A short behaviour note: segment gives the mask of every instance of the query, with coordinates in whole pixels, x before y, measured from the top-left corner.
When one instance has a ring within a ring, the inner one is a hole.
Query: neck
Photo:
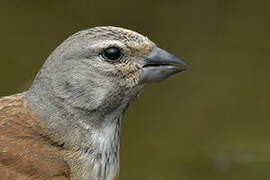
[[[111,111],[105,111],[102,109],[81,108],[77,106],[73,106],[61,97],[48,93],[48,89],[38,88],[38,96],[36,92],[35,86],[26,93],[25,98],[28,102],[30,108],[34,113],[34,114],[45,126],[51,134],[60,137],[60,143],[64,145],[65,148],[79,151],[80,157],[78,158],[80,162],[77,163],[71,168],[78,169],[76,168],[85,169],[82,174],[89,179],[94,179],[111,180],[119,171],[119,161],[120,139],[120,129],[122,116],[129,103],[136,97],[138,92],[134,93],[133,97],[126,100],[122,100],[122,103]]]

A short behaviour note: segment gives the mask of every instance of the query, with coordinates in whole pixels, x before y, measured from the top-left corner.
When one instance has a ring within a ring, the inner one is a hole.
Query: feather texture
[[[69,179],[70,175],[69,167],[61,155],[61,146],[60,146],[50,138],[49,134],[45,131],[43,126],[35,119],[29,110],[26,102],[23,98],[23,94],[20,94],[12,96],[6,97],[0,99],[0,168],[1,180],[11,180],[16,179],[20,180],[29,179],[49,179],[60,180]]]

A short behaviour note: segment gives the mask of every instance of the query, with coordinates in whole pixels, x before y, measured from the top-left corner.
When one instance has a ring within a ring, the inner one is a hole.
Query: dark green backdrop
[[[270,82],[270,50],[269,46],[270,18],[269,1],[235,0],[165,0],[139,0],[135,1],[121,0],[108,1],[102,0],[39,0],[0,0],[0,96],[8,95],[26,90],[49,53],[63,40],[76,31],[83,29],[101,25],[113,25],[132,29],[148,36],[161,47],[186,60],[190,66],[188,71],[179,74],[161,83],[147,86],[142,97],[136,100],[127,112],[123,122],[121,148],[121,179],[128,180],[270,180],[270,174]]]

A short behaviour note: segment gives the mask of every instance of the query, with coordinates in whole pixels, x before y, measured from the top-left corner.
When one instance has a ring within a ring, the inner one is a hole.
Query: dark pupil
[[[121,53],[119,49],[114,47],[110,47],[110,48],[105,49],[104,53],[105,57],[109,59],[110,60],[116,60],[120,58],[121,54]]]

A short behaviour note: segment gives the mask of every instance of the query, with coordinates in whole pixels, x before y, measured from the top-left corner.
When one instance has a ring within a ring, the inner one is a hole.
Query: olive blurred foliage
[[[145,88],[144,94],[131,106],[125,116],[122,129],[121,150],[121,179],[128,180],[228,180],[270,180],[270,117],[269,113],[270,101],[270,58],[269,39],[270,25],[270,13],[269,9],[270,1],[232,0],[154,0],[139,0],[135,1],[121,0],[116,1],[94,0],[48,0],[44,1],[30,0],[1,0],[0,5],[0,45],[1,49],[0,58],[0,96],[10,95],[27,89],[49,53],[62,41],[76,31],[96,26],[105,25],[119,26],[135,30],[146,35],[161,47],[188,61],[189,67],[188,71],[176,75],[161,83],[149,85]]]

